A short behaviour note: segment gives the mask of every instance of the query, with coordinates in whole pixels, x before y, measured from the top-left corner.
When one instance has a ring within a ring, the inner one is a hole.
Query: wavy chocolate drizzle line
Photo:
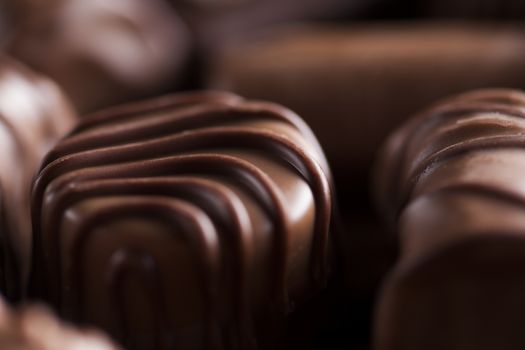
[[[475,140],[458,145],[451,146],[444,150],[436,153],[417,168],[411,177],[409,177],[405,185],[408,188],[404,191],[405,195],[403,199],[401,207],[404,207],[409,201],[413,193],[415,186],[420,180],[422,175],[428,176],[451,158],[464,154],[476,151],[492,149],[515,148],[520,148],[525,149],[525,136],[521,135],[509,136],[505,136]]]
[[[481,113],[492,113],[504,115],[510,117],[525,119],[525,109],[497,104],[488,104],[480,102],[472,103],[448,106],[435,113],[430,114],[408,133],[405,150],[412,145],[417,143],[424,139],[427,134],[435,129],[437,125],[444,123],[451,123],[457,120],[463,119],[465,115],[469,115]]]
[[[427,165],[438,160],[440,156],[458,147],[478,142],[484,140],[488,143],[493,143],[497,144],[499,139],[508,137],[510,138],[522,135],[525,124],[525,119],[520,119],[515,117],[503,115],[498,115],[498,118],[483,118],[481,121],[478,114],[473,116],[459,119],[455,119],[449,123],[444,125],[426,138],[411,155],[412,161],[409,168],[404,172],[410,176],[411,174],[424,171]]]
[[[411,176],[408,177],[407,183],[413,190],[413,186],[417,183],[423,173],[427,175],[431,173],[442,164],[451,158],[467,153],[479,150],[513,148],[520,148],[525,149],[525,135],[504,135],[499,137],[488,137],[474,140],[460,144],[454,145],[435,153],[420,164],[418,166]],[[406,191],[408,196],[410,196],[411,191]]]
[[[85,267],[82,262],[89,259],[84,259],[84,249],[91,238],[93,230],[100,226],[119,219],[143,217],[149,219],[153,218],[165,222],[171,227],[175,227],[179,229],[171,231],[183,235],[193,248],[198,258],[200,274],[204,288],[205,306],[205,322],[210,341],[217,338],[214,334],[215,323],[218,318],[216,314],[218,302],[218,271],[220,267],[220,260],[219,247],[213,242],[209,242],[205,228],[201,226],[193,211],[197,208],[179,200],[159,197],[143,197],[134,201],[128,200],[123,203],[96,210],[85,217],[76,231],[72,234],[75,238],[72,253],[73,260],[72,275],[77,295],[77,302],[79,314],[77,320],[83,320],[82,310],[84,286],[82,277]],[[156,320],[164,320],[156,335],[161,337],[155,340],[157,344],[163,344],[163,340],[169,337],[165,332],[170,329],[169,325],[171,322],[165,313],[165,309],[159,309],[160,303],[153,302],[157,308],[154,313]],[[122,284],[119,285],[118,281],[110,281],[110,285],[116,285],[120,287],[112,292],[122,295]],[[166,299],[161,290],[155,290],[153,294],[160,297],[160,301]],[[211,342],[207,348],[214,349],[219,348],[217,343]],[[123,315],[126,310],[118,310],[118,315]],[[121,327],[127,327],[123,323]],[[214,230],[215,236],[218,233]],[[165,348],[165,345],[158,348]]]
[[[72,131],[70,135],[78,134],[88,129],[106,124],[124,121],[135,118],[148,113],[154,113],[186,107],[203,103],[211,103],[234,104],[242,100],[242,98],[234,94],[221,91],[205,91],[199,92],[176,93],[171,95],[167,95],[145,101],[141,101],[114,107],[109,108],[83,117]]]
[[[46,232],[54,232],[53,228],[59,227],[60,220],[63,212],[69,207],[80,201],[99,196],[151,195],[176,196],[197,206],[204,210],[224,235],[233,249],[229,249],[228,256],[233,260],[230,267],[234,273],[233,281],[236,285],[232,289],[231,304],[236,311],[235,320],[236,332],[243,336],[249,336],[251,321],[249,313],[247,282],[247,272],[246,268],[251,260],[251,227],[248,222],[243,222],[242,218],[248,215],[245,208],[236,196],[225,186],[209,180],[185,177],[159,177],[155,178],[137,178],[82,181],[73,183],[54,194],[51,201],[45,201],[49,214],[42,233],[47,236]],[[60,261],[52,270],[56,276],[60,279]],[[235,171],[230,168],[231,164],[224,164],[227,170]],[[203,169],[207,166],[215,164],[203,164]],[[61,256],[53,252],[51,256]],[[66,306],[63,310],[72,309]],[[59,249],[55,245],[52,249]],[[213,196],[213,201],[208,201]],[[73,309],[81,306],[77,305]]]
[[[291,126],[301,133],[321,156],[323,153],[321,147],[314,135],[304,121],[291,111],[278,105],[261,102],[240,102],[235,105],[224,105],[202,104],[177,110],[170,114],[145,118],[114,127],[110,127],[92,132],[87,131],[83,133],[66,138],[51,151],[47,155],[43,163],[45,165],[59,158],[75,153],[125,144],[155,138],[168,136],[174,134],[202,128],[208,128],[234,122],[244,122],[263,119],[282,122]],[[330,176],[328,164],[322,155],[320,161],[324,171]]]
[[[509,106],[499,103],[485,103],[480,101],[472,102],[457,101],[449,103],[422,114],[417,117],[403,129],[405,135],[405,140],[397,152],[397,159],[394,165],[394,175],[391,179],[389,188],[391,193],[397,194],[395,200],[396,216],[399,216],[402,210],[409,200],[412,189],[420,174],[426,170],[429,165],[438,161],[442,161],[453,156],[470,151],[488,146],[507,147],[522,147],[525,145],[515,140],[510,140],[506,137],[499,140],[493,139],[493,145],[487,144],[485,140],[472,142],[468,145],[462,145],[455,147],[451,147],[445,152],[436,151],[426,157],[420,163],[407,179],[402,178],[403,169],[405,169],[407,164],[411,162],[407,155],[408,149],[414,146],[415,141],[422,139],[422,135],[424,135],[441,123],[452,122],[456,119],[461,119],[462,115],[481,113],[493,113],[502,114],[509,117],[513,117],[525,119],[525,109],[517,107]]]
[[[316,207],[316,212],[313,256],[312,263],[312,275],[315,281],[319,284],[326,280],[327,272],[326,260],[327,248],[327,237],[331,218],[330,205],[330,186],[323,171],[317,162],[307,153],[290,140],[273,132],[248,128],[229,127],[199,130],[146,142],[120,146],[78,153],[60,158],[47,165],[35,182],[33,198],[35,205],[33,209],[35,227],[34,232],[35,243],[41,244],[40,227],[41,214],[39,205],[42,201],[44,191],[50,181],[61,174],[81,168],[116,162],[124,162],[172,153],[181,153],[212,148],[231,148],[252,149],[258,151],[266,151],[291,165],[297,172],[310,186],[312,190]]]

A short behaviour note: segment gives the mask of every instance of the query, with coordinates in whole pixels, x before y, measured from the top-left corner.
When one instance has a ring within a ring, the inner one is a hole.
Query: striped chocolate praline
[[[63,315],[75,321],[95,324],[110,332],[132,349],[145,349],[170,347],[227,349],[261,347],[276,339],[285,317],[294,307],[320,290],[326,282],[329,262],[329,235],[332,205],[332,194],[329,170],[319,145],[310,130],[298,116],[283,107],[270,103],[244,100],[236,95],[219,92],[195,92],[164,97],[114,108],[83,118],[75,130],[48,154],[34,186],[33,211],[35,260],[32,283],[37,295],[47,300]]]
[[[377,307],[374,338],[376,349],[522,349],[525,345],[525,338],[522,327],[525,321],[525,303],[523,296],[525,289],[525,186],[525,93],[516,90],[495,89],[470,92],[449,99],[422,113],[408,122],[390,137],[383,150],[376,170],[375,187],[377,203],[394,229],[398,232],[401,250],[399,261],[384,284]]]

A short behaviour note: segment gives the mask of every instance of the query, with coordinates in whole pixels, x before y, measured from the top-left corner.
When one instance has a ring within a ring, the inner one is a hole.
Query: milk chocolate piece
[[[81,112],[92,111],[96,109],[142,96],[154,94],[175,87],[180,83],[181,77],[189,52],[189,41],[187,28],[169,6],[161,0],[116,0],[112,1],[100,0],[58,0],[50,2],[44,9],[40,1],[34,1],[25,6],[25,15],[8,47],[9,52],[31,66],[56,80],[71,97],[74,103]]]
[[[117,347],[112,344],[107,337],[96,331],[92,330],[78,330],[61,322],[57,319],[44,307],[40,305],[26,305],[17,310],[12,310],[0,299],[0,348],[4,349],[19,350],[69,350],[73,349],[98,350],[117,350]]]
[[[523,63],[525,48],[524,31],[514,28],[492,25],[421,23],[376,24],[355,24],[347,27],[315,27],[284,30],[233,49],[218,61],[209,79],[211,87],[224,88],[251,98],[259,98],[283,104],[298,113],[310,125],[322,144],[335,176],[335,181],[345,206],[355,198],[353,205],[361,208],[364,196],[348,195],[358,188],[367,189],[368,173],[375,153],[386,136],[411,114],[440,98],[470,89],[497,86],[519,87],[525,85],[525,68]]]
[[[36,255],[33,284],[39,293],[67,318],[100,326],[134,349],[148,349],[165,347],[229,349],[271,346],[265,342],[276,336],[285,316],[297,305],[320,290],[327,279],[329,231],[331,212],[331,189],[328,166],[319,145],[310,130],[298,116],[283,107],[270,103],[245,100],[235,95],[217,92],[198,92],[171,96],[114,108],[83,118],[75,130],[50,152],[34,185],[33,216]]]
[[[30,189],[32,180],[44,155],[53,145],[56,140],[70,130],[75,119],[71,107],[58,87],[48,79],[32,71],[5,55],[0,55],[0,151],[2,163],[0,170],[0,290],[11,299],[19,298],[26,281],[29,268],[31,241],[30,206]]]
[[[376,198],[385,215],[398,230],[401,249],[399,261],[383,287],[376,316],[375,342],[378,350],[399,349],[522,349],[525,345],[522,325],[525,321],[524,281],[525,265],[525,193],[523,185],[525,177],[525,94],[519,91],[498,89],[477,91],[457,96],[437,105],[411,120],[390,137],[382,153],[376,173]]]

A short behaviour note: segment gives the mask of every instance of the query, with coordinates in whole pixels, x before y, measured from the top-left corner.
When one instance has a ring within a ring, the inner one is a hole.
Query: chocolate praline
[[[375,185],[377,202],[385,216],[398,233],[401,249],[399,261],[382,288],[377,309],[374,340],[377,349],[492,349],[502,346],[506,349],[522,349],[525,343],[521,325],[525,320],[525,304],[522,297],[525,287],[523,278],[525,258],[525,221],[524,217],[525,193],[523,189],[525,162],[525,93],[516,90],[495,89],[475,91],[457,96],[438,104],[415,117],[394,133],[385,144],[376,170]]]
[[[245,100],[233,94],[217,92],[197,92],[171,96],[114,108],[83,118],[77,127],[48,154],[34,186],[33,199],[33,216],[36,256],[33,273],[33,284],[39,296],[49,301],[63,315],[70,319],[95,324],[110,332],[131,348],[146,349],[175,346],[182,348],[234,348],[273,347],[283,329],[285,316],[324,287],[328,276],[332,192],[329,169],[320,147],[311,131],[297,115],[283,107],[271,103]]]
[[[53,78],[69,95],[80,112],[84,113],[119,103],[177,88],[182,81],[191,45],[187,27],[173,10],[161,0],[116,0],[112,1],[98,0],[60,0],[41,8],[36,3],[23,8],[24,14],[16,27],[13,35],[7,46],[7,51],[33,68]]]

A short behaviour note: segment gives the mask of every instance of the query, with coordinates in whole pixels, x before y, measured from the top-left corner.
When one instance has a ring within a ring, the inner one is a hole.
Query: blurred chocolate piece
[[[355,189],[367,189],[368,173],[374,155],[384,138],[410,114],[439,98],[469,89],[494,86],[515,87],[525,86],[525,67],[523,63],[525,48],[525,31],[501,26],[456,24],[400,23],[388,24],[351,25],[345,28],[337,27],[298,28],[273,34],[252,43],[240,46],[219,60],[211,74],[209,86],[227,89],[251,98],[259,98],[286,105],[304,118],[319,138],[335,175],[335,181],[344,206],[351,205],[362,207],[364,195],[350,195]]]
[[[143,96],[151,95],[174,87],[181,82],[183,71],[189,52],[189,41],[187,28],[169,6],[161,0],[63,0],[54,2],[44,9],[34,4],[26,9],[26,13],[9,45],[8,49],[11,53],[37,70],[51,77],[61,85],[81,112],[92,111],[99,108]]]
[[[525,322],[525,303],[523,296],[525,289],[525,189],[525,95],[522,91],[502,90],[481,90],[457,96],[430,109],[410,121],[390,137],[381,155],[376,174],[376,198],[385,215],[398,230],[401,249],[401,256],[393,272],[386,281],[381,294],[376,316],[375,343],[378,350],[401,349],[524,349],[525,336],[521,325]]]
[[[83,350],[116,350],[117,348],[104,336],[98,332],[91,330],[88,331],[75,329],[62,323],[58,320],[45,308],[39,305],[24,306],[19,310],[12,310],[2,301],[0,301],[0,348],[4,349],[19,350],[70,350],[74,349]]]
[[[0,48],[4,51],[7,43],[14,33],[15,28],[32,16],[39,16],[53,8],[58,6],[66,0],[0,0]]]
[[[46,11],[49,7],[54,7],[62,3],[67,0],[0,0],[0,9],[2,9],[2,13],[12,21],[17,23],[33,13],[37,13],[42,11]]]
[[[2,233],[0,239],[0,290],[11,299],[19,298],[26,280],[29,266],[31,242],[30,205],[29,206],[31,182],[36,173],[44,155],[53,145],[56,140],[70,130],[75,119],[70,105],[56,85],[48,79],[35,73],[12,59],[2,55],[0,59],[0,133],[2,166],[0,168],[0,229]]]
[[[83,118],[75,130],[48,154],[34,186],[33,211],[36,256],[33,283],[40,296],[48,300],[68,319],[99,325],[133,349],[171,348],[186,349],[222,349],[272,348],[285,316],[297,305],[320,291],[327,279],[331,194],[328,166],[319,145],[310,130],[298,116],[283,107],[265,102],[247,101],[235,95],[217,92],[196,92],[171,96],[114,108]]]
[[[199,47],[209,54],[213,51],[220,50],[236,42],[254,39],[253,35],[262,30],[274,28],[287,23],[294,23],[309,20],[320,20],[350,18],[354,18],[376,4],[386,0],[356,0],[352,1],[342,0],[268,0],[264,1],[250,0],[221,0],[217,1],[201,0],[169,0],[191,28]]]

